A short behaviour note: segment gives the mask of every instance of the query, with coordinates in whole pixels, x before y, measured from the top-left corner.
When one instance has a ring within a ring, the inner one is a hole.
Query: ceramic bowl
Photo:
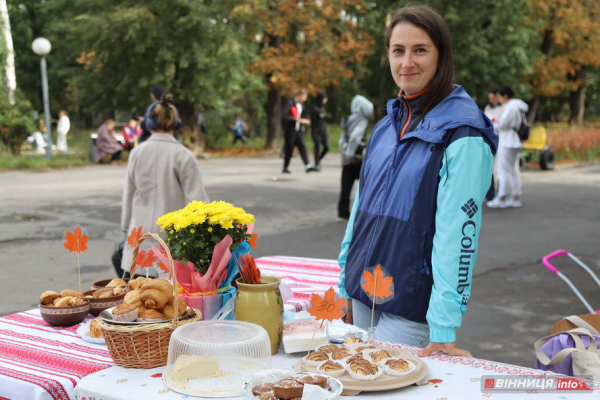
[[[55,326],[73,326],[83,321],[87,316],[89,312],[91,304],[88,298],[86,299],[86,303],[82,305],[66,307],[56,307],[41,305],[40,303],[39,308],[42,318],[49,324]]]
[[[124,298],[126,293],[121,295],[102,298],[87,298],[90,302],[90,308],[89,313],[95,316],[97,316],[103,311],[109,308],[116,307],[124,302]],[[85,296],[92,295],[96,289],[90,290],[83,293]]]
[[[112,279],[109,279],[98,281],[92,284],[91,289],[94,290],[106,287],[106,285],[114,278],[110,278]],[[124,279],[124,280],[127,284],[129,281],[129,279]]]

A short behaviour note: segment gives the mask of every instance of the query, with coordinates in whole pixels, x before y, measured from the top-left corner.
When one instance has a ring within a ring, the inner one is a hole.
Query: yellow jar
[[[236,320],[249,322],[262,326],[268,333],[271,345],[271,352],[274,356],[278,351],[282,339],[283,323],[283,301],[279,289],[280,279],[272,276],[262,276],[261,279],[262,284],[244,284],[239,277],[236,281],[238,289],[236,295],[234,318]]]

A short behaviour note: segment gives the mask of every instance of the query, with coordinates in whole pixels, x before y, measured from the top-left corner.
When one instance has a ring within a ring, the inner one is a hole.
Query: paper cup
[[[403,359],[407,362],[409,367],[408,371],[405,372],[397,371],[393,369],[386,365],[385,364],[385,362],[389,361],[391,359],[387,359],[383,361],[382,360],[383,366],[383,370],[387,375],[394,376],[401,376],[408,375],[413,372],[416,368],[415,364],[408,360]]]
[[[346,371],[346,367],[342,363],[338,361],[333,361],[336,363],[342,366],[342,369],[333,371],[326,371],[321,369],[321,368],[327,361],[323,362],[322,362],[317,366],[316,370],[317,368],[318,373],[326,375],[332,377],[338,377],[343,375]]]
[[[352,371],[350,366],[349,365],[347,370],[351,377],[356,380],[363,381],[371,381],[375,380],[380,377],[383,373],[383,369],[378,366],[377,365],[378,371],[373,375],[363,375],[357,374],[353,371]]]
[[[321,361],[317,361],[309,360],[307,358],[308,355],[302,358],[302,360],[303,364],[307,366],[317,367],[320,364],[328,360]],[[311,352],[310,354],[314,353],[315,352]],[[329,358],[329,355],[328,356]]]

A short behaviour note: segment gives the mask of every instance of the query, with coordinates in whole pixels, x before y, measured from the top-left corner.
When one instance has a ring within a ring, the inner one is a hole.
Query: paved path
[[[536,339],[548,333],[552,324],[564,315],[586,313],[584,307],[563,281],[546,270],[540,262],[541,257],[559,248],[566,248],[600,274],[600,165],[550,171],[528,170],[523,174],[524,192],[522,209],[492,210],[483,207],[484,223],[469,310],[459,331],[459,343],[480,357],[531,367],[534,361],[532,345]],[[91,166],[79,168],[41,172],[23,171],[0,173],[0,267],[2,271],[0,315],[35,307],[38,294],[49,289],[77,288],[77,259],[61,247],[62,236],[69,227],[81,223],[90,233],[89,250],[82,255],[82,286],[87,289],[93,281],[113,277],[110,255],[116,243],[121,240],[120,223],[121,195],[125,166]],[[335,218],[341,169],[339,155],[328,155],[322,173],[304,174],[297,157],[292,160],[292,175],[282,175],[280,158],[214,159],[200,161],[208,194],[212,200],[222,199],[243,207],[256,216],[259,247],[253,250],[254,256],[272,255],[335,258],[346,226]],[[555,260],[559,269],[569,276],[594,306],[600,308],[600,291],[586,273],[565,257]]]

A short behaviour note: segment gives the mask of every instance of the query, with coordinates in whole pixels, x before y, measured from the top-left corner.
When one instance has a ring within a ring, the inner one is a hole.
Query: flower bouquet
[[[235,256],[248,253],[257,236],[252,234],[254,216],[245,212],[243,209],[222,201],[208,203],[193,201],[183,209],[163,215],[156,221],[162,231],[166,231],[166,243],[171,250],[175,262],[174,266],[179,284],[179,293],[189,306],[201,310],[208,320],[235,294],[235,289],[230,284],[239,271],[234,260]],[[154,248],[154,253],[162,260],[163,254]],[[165,259],[162,264],[167,265]]]

